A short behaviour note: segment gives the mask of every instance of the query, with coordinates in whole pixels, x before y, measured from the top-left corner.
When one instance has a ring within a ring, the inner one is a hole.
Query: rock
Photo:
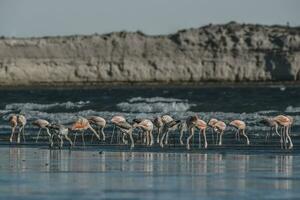
[[[211,81],[227,82],[254,81],[294,81],[300,79],[300,27],[268,26],[232,23],[222,25],[210,25],[195,29],[182,30],[170,35],[148,36],[139,32],[122,32],[99,35],[32,38],[0,38],[0,84],[12,86],[26,85],[30,86],[39,84],[52,86],[101,84],[106,83],[151,83],[194,82],[192,83]]]

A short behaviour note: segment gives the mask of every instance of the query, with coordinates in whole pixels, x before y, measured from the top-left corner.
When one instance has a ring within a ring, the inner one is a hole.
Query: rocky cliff
[[[149,36],[139,32],[120,32],[101,35],[30,38],[0,38],[0,85],[35,85],[39,84],[52,85],[71,85],[132,82],[187,82],[226,81],[230,82],[243,81],[292,81],[300,79],[300,27],[267,26],[246,24],[229,23],[224,25],[211,25],[195,29],[182,30],[174,34],[155,36]]]

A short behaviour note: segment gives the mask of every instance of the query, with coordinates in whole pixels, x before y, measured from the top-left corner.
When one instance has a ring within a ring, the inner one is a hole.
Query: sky
[[[255,23],[271,25],[276,24],[286,25],[288,21],[291,26],[300,26],[300,0],[0,0],[0,36],[19,37],[28,37],[65,35],[82,34],[106,33],[116,31],[135,31],[139,30],[147,34],[153,35],[173,33],[180,29],[189,28],[196,28],[211,23],[215,24],[226,23],[230,21],[236,21],[242,23]]]

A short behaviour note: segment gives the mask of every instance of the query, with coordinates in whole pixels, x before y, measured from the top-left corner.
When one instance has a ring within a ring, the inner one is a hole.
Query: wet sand
[[[0,171],[1,175],[0,184],[0,199],[111,199],[230,199],[297,199],[300,194],[299,188],[300,180],[300,158],[298,153],[291,154],[287,153],[281,155],[269,153],[248,154],[240,153],[219,153],[215,152],[197,153],[156,152],[130,151],[118,151],[117,148],[109,147],[88,148],[84,149],[79,147],[72,150],[50,150],[45,147],[32,147],[0,146]]]

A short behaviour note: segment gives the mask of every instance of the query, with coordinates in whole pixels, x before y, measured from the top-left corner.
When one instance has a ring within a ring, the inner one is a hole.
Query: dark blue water
[[[233,144],[234,134],[232,128],[225,131],[224,147],[215,149],[210,143],[207,151],[194,149],[193,153],[186,151],[184,147],[170,146],[163,150],[156,146],[151,149],[138,147],[133,151],[118,149],[118,147],[103,147],[99,144],[89,148],[76,148],[72,150],[48,150],[47,146],[36,147],[29,145],[18,148],[14,146],[6,146],[7,136],[10,130],[7,121],[9,115],[5,115],[0,121],[1,145],[0,152],[1,156],[0,161],[0,198],[9,199],[160,199],[298,199],[299,195],[300,168],[299,150],[300,145],[298,136],[300,121],[300,87],[294,86],[280,86],[248,87],[166,87],[162,88],[154,87],[138,87],[83,89],[48,89],[0,90],[0,112],[4,113],[14,110],[20,111],[27,117],[29,122],[26,128],[26,137],[35,136],[37,131],[30,123],[33,119],[41,118],[68,125],[80,116],[95,115],[101,116],[108,120],[115,114],[122,114],[130,120],[137,117],[144,117],[152,119],[155,115],[169,114],[177,119],[184,120],[187,116],[197,114],[204,120],[208,120],[212,117],[228,122],[234,119],[244,120],[247,124],[247,133],[251,141],[250,147],[246,147],[240,143]],[[295,121],[292,131],[295,146],[293,151],[280,151],[279,138],[274,137],[269,143],[264,142],[265,133],[269,129],[258,123],[262,117],[286,114],[293,116]],[[111,125],[109,124],[105,131],[109,138],[111,134]]]
[[[240,119],[246,121],[248,126],[247,130],[249,134],[258,135],[262,132],[268,129],[257,122],[262,118],[268,116],[274,116],[280,114],[287,114],[292,116],[295,120],[293,131],[296,135],[299,130],[300,120],[299,116],[300,112],[300,87],[292,86],[280,86],[252,87],[164,87],[160,88],[156,87],[134,87],[112,88],[84,89],[48,89],[0,90],[0,112],[6,112],[12,110],[20,110],[30,121],[38,118],[42,118],[54,122],[65,124],[70,124],[80,116],[95,115],[101,116],[109,120],[113,115],[118,114],[126,116],[129,121],[137,117],[143,117],[153,119],[156,115],[169,114],[177,119],[184,120],[191,115],[197,114],[203,119],[208,121],[212,117],[228,122],[234,119]],[[5,121],[9,118],[5,115],[0,123],[0,126],[6,134],[10,131]]]

